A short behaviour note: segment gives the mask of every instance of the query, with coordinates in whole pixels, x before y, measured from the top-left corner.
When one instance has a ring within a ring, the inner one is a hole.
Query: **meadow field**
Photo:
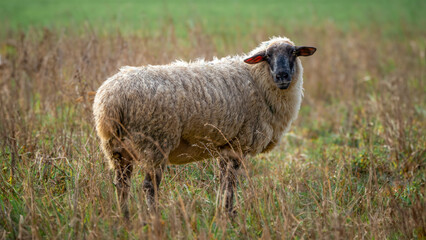
[[[233,0],[205,1],[85,1],[20,0],[0,2],[0,239],[426,239],[425,175],[426,171],[426,13],[426,1],[415,0],[369,1],[276,1]],[[101,83],[124,65],[166,64],[177,59],[189,60],[249,52],[262,41],[277,35],[289,37],[299,45],[314,45],[318,50],[312,57],[302,59],[304,70],[304,98],[298,119],[274,151],[247,159],[238,180],[237,216],[231,220],[219,206],[219,168],[215,159],[179,166],[168,165],[160,189],[158,214],[148,212],[142,185],[144,174],[140,166],[133,173],[130,201],[130,221],[124,221],[120,214],[111,172],[99,147],[92,117],[93,96]]]

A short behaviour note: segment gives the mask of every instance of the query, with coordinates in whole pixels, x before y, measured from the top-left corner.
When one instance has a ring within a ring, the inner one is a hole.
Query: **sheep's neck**
[[[302,83],[303,81],[301,76],[302,72],[301,66],[298,62],[297,68],[290,86],[288,89],[284,90],[279,89],[275,84],[269,70],[267,63],[264,63],[255,65],[250,69],[254,80],[254,82],[269,108],[272,115],[271,117],[275,120],[273,126],[275,130],[284,131],[297,116],[300,105],[302,94]]]

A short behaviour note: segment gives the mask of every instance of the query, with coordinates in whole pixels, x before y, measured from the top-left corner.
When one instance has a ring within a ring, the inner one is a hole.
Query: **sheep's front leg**
[[[236,212],[233,207],[234,195],[234,191],[236,187],[237,183],[237,171],[240,167],[241,163],[240,159],[236,157],[229,157],[225,159],[221,159],[219,163],[220,169],[221,194],[221,196],[224,201],[224,205],[227,212],[231,217],[235,216]]]
[[[151,210],[156,210],[156,199],[158,199],[158,190],[161,182],[163,170],[164,167],[159,167],[157,168],[146,172],[146,175],[143,184],[143,189],[145,193],[147,202],[150,211]]]

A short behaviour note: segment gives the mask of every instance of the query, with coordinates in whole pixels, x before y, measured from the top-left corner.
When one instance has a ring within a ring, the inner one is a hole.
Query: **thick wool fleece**
[[[267,62],[250,65],[243,62],[245,56],[234,56],[210,61],[201,60],[190,63],[179,61],[167,65],[135,67],[125,67],[102,84],[97,93],[93,107],[97,133],[101,140],[102,147],[107,157],[112,161],[115,149],[126,148],[134,158],[146,165],[153,166],[167,163],[180,164],[218,156],[215,154],[228,154],[234,150],[243,155],[252,155],[270,150],[278,143],[280,138],[297,116],[303,95],[302,65],[297,58],[296,70],[289,88],[283,91],[274,84]],[[251,54],[259,52],[274,44],[283,42],[294,45],[288,38],[274,38],[261,44]]]

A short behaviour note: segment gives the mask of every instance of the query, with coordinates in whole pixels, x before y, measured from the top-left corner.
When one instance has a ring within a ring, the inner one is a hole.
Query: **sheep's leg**
[[[132,159],[129,153],[124,149],[119,150],[121,151],[116,151],[113,156],[114,158],[115,175],[114,184],[116,186],[119,205],[123,215],[127,219],[129,218],[128,199],[131,181],[131,176],[133,168]]]
[[[224,205],[227,212],[231,217],[235,216],[236,212],[233,205],[234,197],[234,191],[236,187],[237,183],[237,171],[241,165],[241,161],[236,157],[228,157],[228,158],[220,160],[219,164],[220,168],[221,195],[224,201]]]
[[[158,198],[158,190],[161,182],[163,170],[163,167],[159,167],[157,168],[146,172],[146,175],[143,184],[143,189],[145,193],[147,202],[150,211],[151,210],[156,210],[156,201]]]

